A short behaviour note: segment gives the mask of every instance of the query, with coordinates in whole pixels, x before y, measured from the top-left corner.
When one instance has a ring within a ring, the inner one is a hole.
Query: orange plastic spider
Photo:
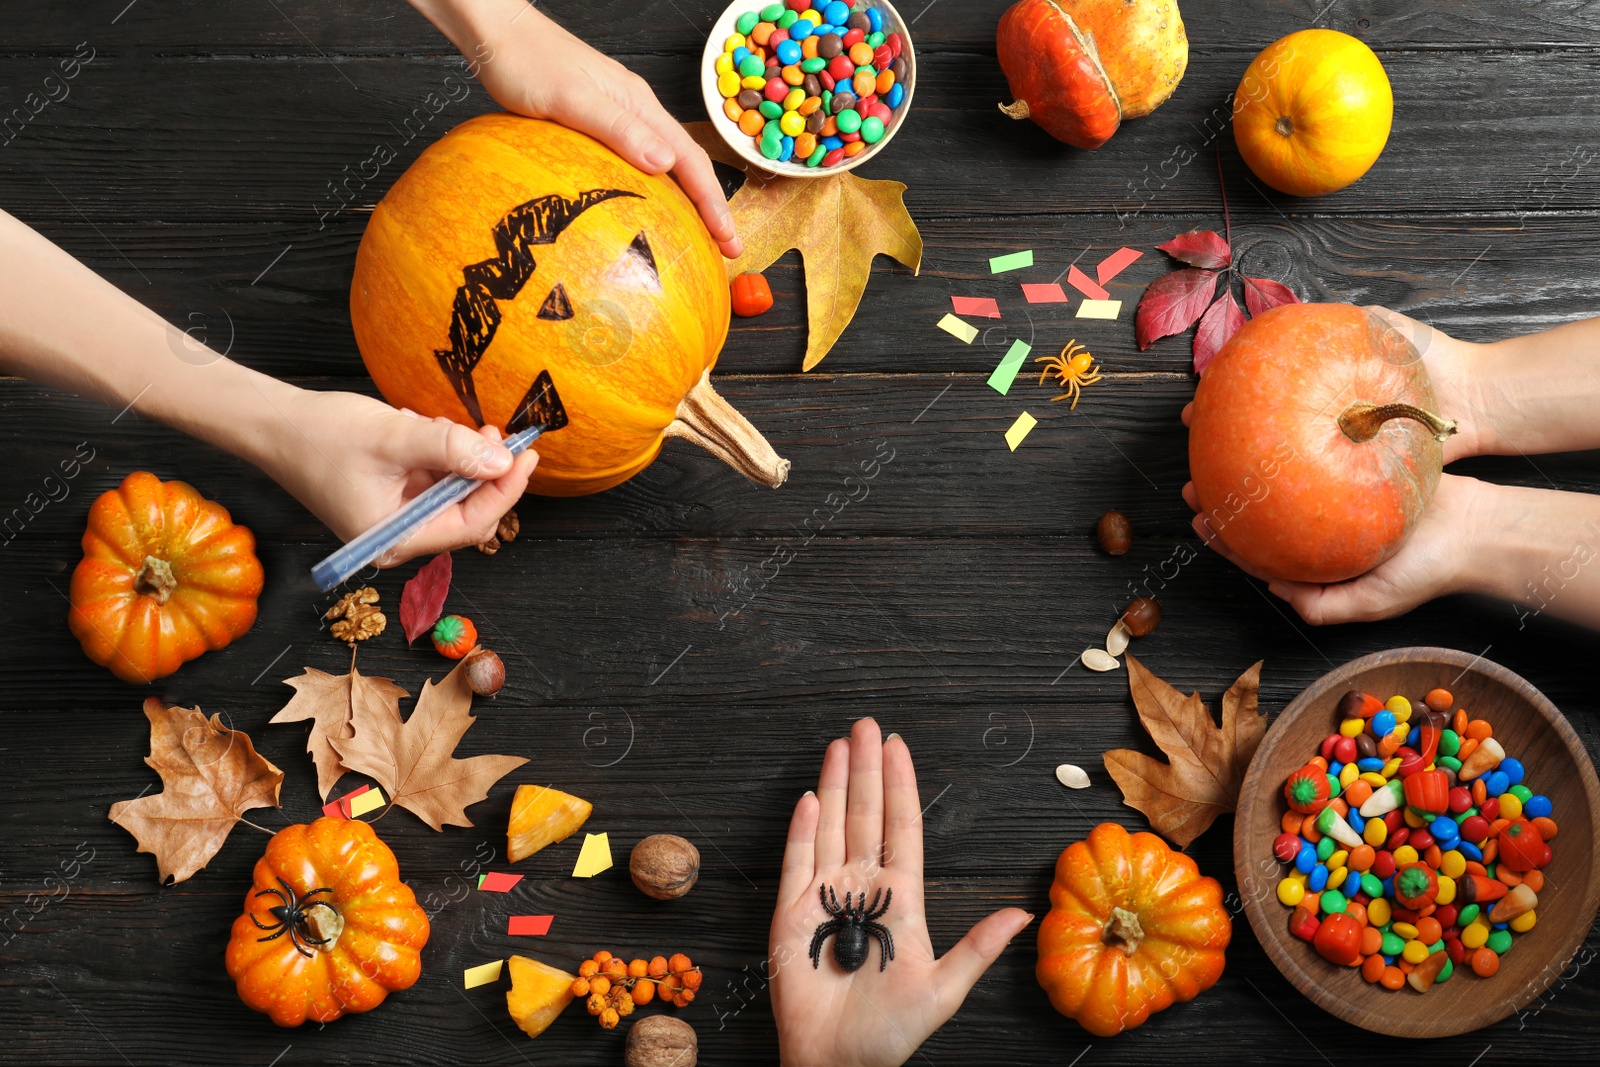
[[[1052,398],[1052,402],[1071,398],[1070,409],[1075,409],[1082,387],[1101,381],[1101,375],[1094,365],[1094,358],[1088,350],[1074,339],[1067,344],[1059,355],[1040,357],[1034,361],[1048,364],[1041,373],[1040,384],[1053,372],[1057,375],[1066,390],[1062,395]]]

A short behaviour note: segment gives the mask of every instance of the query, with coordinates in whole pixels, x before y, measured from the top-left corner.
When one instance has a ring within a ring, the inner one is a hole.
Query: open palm
[[[816,793],[801,797],[791,822],[769,945],[773,1005],[784,1067],[872,1067],[903,1064],[924,1040],[958,1010],[969,990],[1032,916],[1016,908],[1001,909],[979,923],[940,960],[935,958],[924,914],[921,804],[909,749],[896,734],[884,742],[873,719],[857,720],[850,738],[833,741],[826,752]],[[840,904],[882,892],[890,905],[878,920],[892,935],[893,958],[884,962],[878,938],[868,935],[866,962],[850,973],[834,960],[835,935],[822,944],[817,967],[809,956],[816,928],[833,918],[819,897],[823,887],[831,887]]]

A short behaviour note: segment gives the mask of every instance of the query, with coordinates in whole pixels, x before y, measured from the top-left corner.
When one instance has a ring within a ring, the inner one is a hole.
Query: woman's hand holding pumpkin
[[[868,718],[856,721],[850,738],[833,741],[825,754],[816,794],[808,793],[798,802],[790,825],[769,944],[768,971],[782,1063],[787,1067],[891,1067],[905,1062],[928,1036],[955,1013],[976,981],[1033,917],[1017,908],[1002,909],[981,921],[941,959],[934,955],[924,913],[921,804],[909,749],[896,734],[883,742],[876,722]],[[809,954],[816,927],[831,918],[818,897],[824,886],[833,888],[841,904],[846,894],[892,894],[886,912],[878,919],[893,935],[894,957],[881,969],[878,941],[869,936],[867,961],[855,972],[846,971],[834,960],[832,938],[821,946],[820,966],[813,967]]]
[[[708,156],[659,102],[647,82],[619,63],[597,51],[522,0],[411,0],[412,4],[458,47],[489,94],[506,110],[529,116],[549,119],[592,136],[647,173],[671,172],[698,209],[726,258],[737,258],[742,250],[730,212]]]

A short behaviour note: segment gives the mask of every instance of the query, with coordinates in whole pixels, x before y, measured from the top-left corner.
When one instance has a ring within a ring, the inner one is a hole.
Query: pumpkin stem
[[[1141,925],[1137,914],[1121,907],[1113,907],[1103,930],[1102,941],[1108,945],[1120,944],[1126,956],[1133,956],[1144,937]]]
[[[1351,405],[1339,416],[1338,423],[1341,429],[1353,442],[1362,443],[1376,436],[1386,421],[1399,417],[1409,418],[1423,424],[1437,441],[1442,442],[1458,431],[1457,423],[1412,405],[1400,403],[1377,405],[1362,401]]]
[[[137,594],[153,596],[159,604],[165,604],[177,586],[177,581],[167,561],[151,556],[146,556],[142,565],[135,577],[134,589]]]
[[[333,908],[319,906],[307,909],[303,914],[302,922],[307,931],[315,938],[324,942],[313,946],[322,951],[331,951],[342,933],[345,923],[341,914]]]
[[[1026,100],[1019,99],[1009,104],[998,104],[999,109],[1012,120],[1024,120],[1030,118],[1030,109]]]
[[[787,477],[791,462],[778,456],[766,439],[736,410],[713,389],[707,371],[679,405],[675,419],[664,431],[664,436],[685,438],[710,452],[752,481],[773,488],[781,486]]]

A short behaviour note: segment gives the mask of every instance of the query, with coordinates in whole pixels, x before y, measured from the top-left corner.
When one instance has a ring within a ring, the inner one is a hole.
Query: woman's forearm
[[[1477,398],[1479,451],[1492,454],[1539,454],[1600,448],[1600,318],[1565,324],[1542,332],[1474,347],[1470,375]]]
[[[1480,532],[1472,558],[1461,569],[1468,579],[1464,591],[1486,594],[1510,601],[1522,627],[1542,613],[1600,630],[1600,496],[1544,489],[1483,485],[1475,525]]]
[[[99,276],[21,221],[0,211],[0,370],[100,400],[115,409],[129,407],[257,463],[284,420],[276,414],[294,388],[216,355]]]

